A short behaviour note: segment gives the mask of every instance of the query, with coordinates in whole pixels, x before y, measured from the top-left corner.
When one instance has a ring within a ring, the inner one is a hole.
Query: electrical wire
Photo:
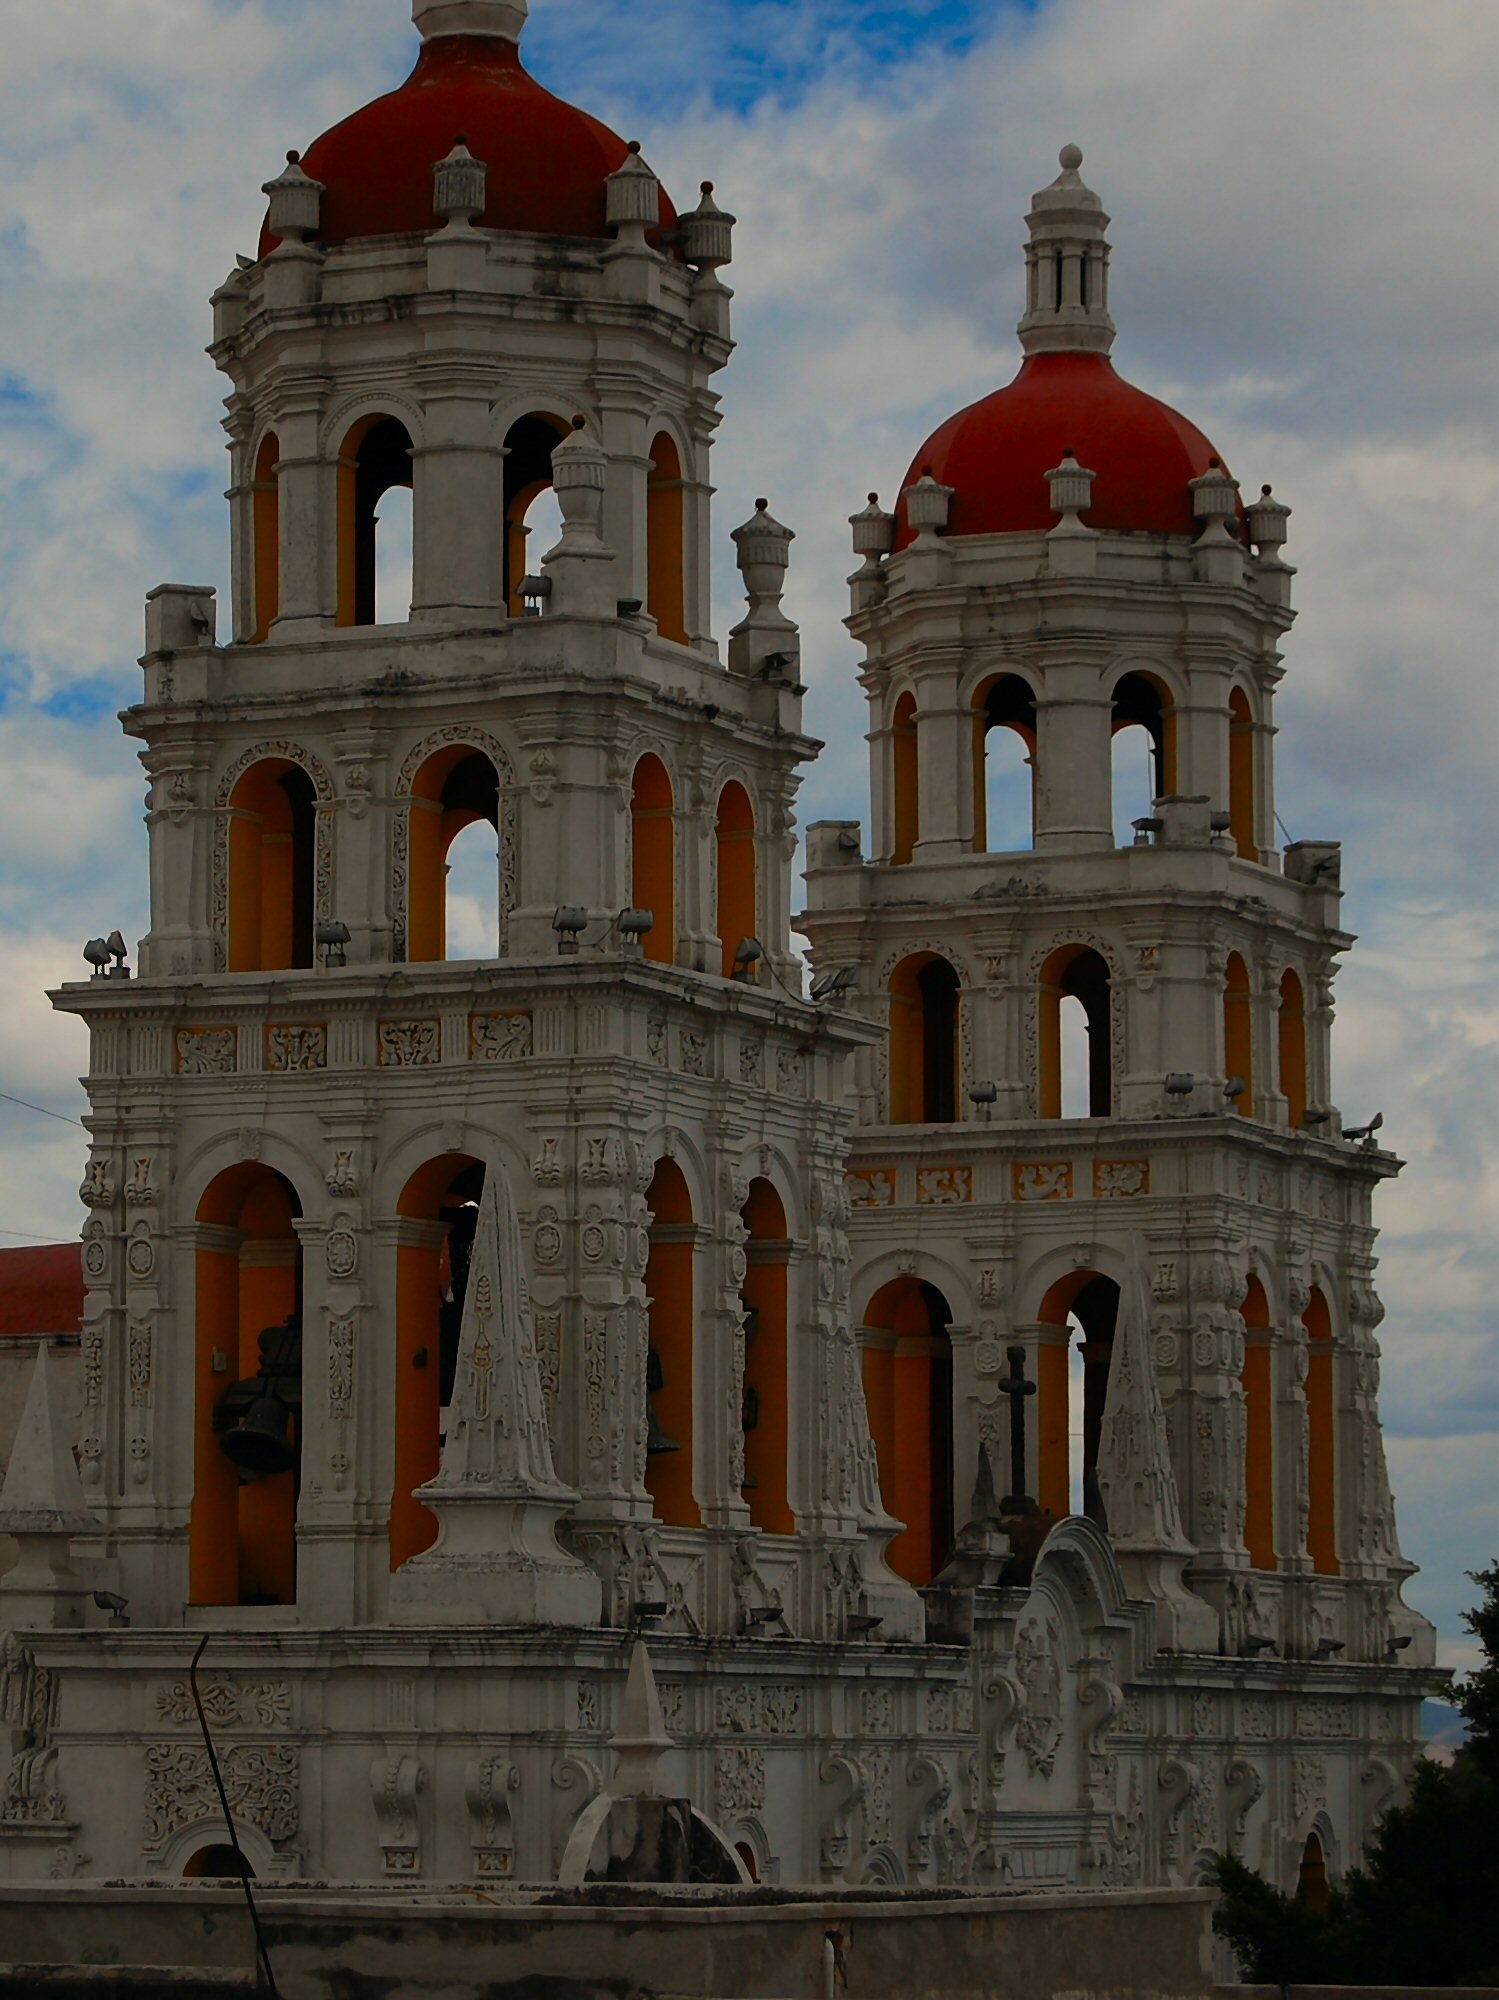
[[[0,1091],[0,1100],[11,1103],[48,1117],[77,1126],[81,1129],[88,1130],[81,1121],[68,1115],[58,1113],[48,1108]]]

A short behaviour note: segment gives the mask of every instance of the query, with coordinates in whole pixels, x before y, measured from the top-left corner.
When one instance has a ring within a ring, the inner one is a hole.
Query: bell
[[[225,1433],[221,1440],[222,1451],[246,1479],[267,1477],[289,1470],[296,1462],[296,1451],[290,1440],[290,1412],[288,1406],[275,1396],[262,1396],[251,1406],[240,1426]]]
[[[648,1433],[646,1447],[648,1456],[678,1452],[681,1448],[680,1443],[666,1434],[659,1423],[653,1397],[647,1396]]]

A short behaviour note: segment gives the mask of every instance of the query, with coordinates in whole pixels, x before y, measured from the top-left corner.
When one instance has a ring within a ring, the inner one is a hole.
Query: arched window
[[[647,608],[663,637],[685,644],[689,638],[685,621],[685,499],[681,460],[676,444],[668,433],[660,432],[650,446],[651,465],[647,482]]]
[[[680,1168],[670,1159],[659,1160],[645,1198],[652,1217],[644,1287],[649,1301],[647,1390],[650,1406],[646,1483],[658,1519],[665,1525],[695,1527],[701,1520],[694,1479],[694,1274],[695,1230],[690,1192]]]
[[[498,826],[499,780],[490,757],[466,744],[445,746],[424,762],[414,781],[410,807],[408,957],[411,962],[441,961],[448,956],[497,956],[499,917]],[[461,864],[461,876],[449,871]]]
[[[279,612],[280,594],[279,527],[279,439],[270,432],[262,440],[257,453],[252,488],[252,516],[254,567],[254,627],[252,643],[264,643]]]
[[[182,1871],[183,1879],[254,1879],[255,1871],[243,1853],[227,1842],[210,1844],[198,1849],[189,1859]]]
[[[675,848],[674,796],[671,780],[663,762],[649,752],[635,766],[631,810],[632,864],[632,903],[653,913],[654,923],[641,942],[645,957],[657,963],[676,963]]]
[[[1307,1055],[1304,995],[1300,979],[1294,971],[1286,970],[1280,983],[1278,1015],[1279,1090],[1286,1100],[1288,1121],[1294,1130],[1303,1127],[1307,1106]]]
[[[314,960],[314,881],[317,795],[312,781],[300,765],[283,759],[264,759],[251,766],[237,782],[229,800],[228,970],[263,971],[312,967]]]
[[[1251,1274],[1244,1300],[1239,1309],[1246,1331],[1245,1360],[1241,1379],[1245,1400],[1245,1541],[1254,1568],[1273,1571],[1277,1566],[1275,1539],[1275,1480],[1273,1355],[1268,1301],[1260,1279]]]
[[[1337,1488],[1335,1348],[1330,1310],[1322,1290],[1315,1287],[1301,1321],[1308,1335],[1308,1369],[1305,1390],[1308,1425],[1308,1469],[1309,1503],[1307,1549],[1315,1572],[1330,1575],[1341,1574],[1337,1550],[1336,1507]]]
[[[750,1234],[746,1245],[747,1269],[740,1300],[745,1314],[745,1359],[742,1411],[746,1471],[744,1493],[753,1526],[770,1533],[793,1533],[795,1522],[788,1495],[790,1441],[788,1403],[788,1288],[790,1245],[784,1206],[774,1186],[765,1178],[754,1178],[740,1216]]]
[[[1080,1004],[1071,1013],[1086,1033],[1086,1114],[1091,1117],[1111,1116],[1113,1092],[1110,1020],[1111,998],[1109,970],[1099,952],[1081,944],[1059,946],[1046,960],[1040,971],[1040,989],[1038,1109],[1041,1117],[1060,1118],[1071,1108],[1064,1101],[1064,1072],[1067,1065],[1063,1041],[1063,1006],[1070,999]]]
[[[336,623],[341,626],[374,625],[377,621],[377,586],[382,565],[385,569],[384,610],[401,608],[390,601],[399,597],[398,570],[404,559],[408,576],[403,617],[410,615],[409,553],[399,557],[380,532],[380,502],[392,489],[412,486],[411,437],[399,419],[371,414],[355,425],[344,441],[338,464],[338,597]],[[410,543],[409,528],[405,532],[406,549]]]
[[[929,1583],[946,1562],[953,1546],[952,1382],[951,1313],[945,1298],[935,1287],[912,1278],[898,1278],[879,1289],[866,1308],[863,1342],[866,1398],[878,1460],[882,1500],[887,1512],[907,1525],[889,1546],[888,1559],[895,1571],[917,1587]]]
[[[743,784],[732,780],[720,792],[716,825],[717,880],[717,928],[722,950],[724,976],[730,976],[742,940],[755,936],[758,930],[755,825],[753,806]]]
[[[975,705],[975,750],[974,843],[976,852],[1016,852],[1030,849],[1034,843],[1036,725],[1035,698],[1029,686],[1021,677],[1007,673],[986,684]]]
[[[1325,1916],[1330,1905],[1331,1891],[1325,1853],[1319,1835],[1315,1831],[1309,1834],[1304,1846],[1299,1866],[1296,1900],[1318,1916]]]
[[[892,864],[905,865],[911,861],[915,844],[920,837],[919,816],[919,791],[916,705],[914,695],[905,692],[897,701],[892,721],[893,843]]]
[[[1223,1002],[1224,1024],[1224,1045],[1226,1080],[1241,1078],[1242,1087],[1232,1100],[1241,1116],[1252,1117],[1254,1104],[1252,991],[1248,969],[1242,956],[1234,951],[1229,955],[1226,966]]]
[[[1230,691],[1229,782],[1230,829],[1239,857],[1253,861],[1258,860],[1254,776],[1255,742],[1253,717],[1248,697],[1242,689],[1236,687]]]
[[[437,1533],[437,1517],[415,1495],[440,1469],[445,1409],[451,1400],[472,1249],[484,1179],[484,1164],[468,1155],[448,1153],[427,1162],[409,1178],[398,1201],[394,1420],[394,1478],[389,1517],[390,1566],[393,1571],[434,1543]]]
[[[527,548],[530,529],[540,523],[533,515],[533,504],[553,487],[551,456],[556,444],[569,434],[572,426],[556,416],[538,413],[519,418],[506,433],[503,494],[505,528],[503,593],[511,617],[521,616],[523,606],[518,589],[534,555],[537,562],[550,544],[540,537],[535,552]]]
[[[1135,671],[1124,675],[1114,688],[1111,719],[1112,743],[1113,826],[1117,845],[1130,845],[1133,840],[1132,821],[1151,815],[1154,799],[1171,794],[1175,788],[1175,715],[1169,690],[1153,676]]]
[[[1039,1321],[1066,1330],[1066,1337],[1043,1342],[1038,1349],[1036,1369],[1038,1446],[1037,1499],[1042,1511],[1057,1518],[1070,1512],[1099,1517],[1101,1510],[1096,1481],[1096,1465],[1120,1296],[1118,1284],[1095,1271],[1073,1271],[1050,1288],[1040,1306]]]
[[[303,1213],[295,1191],[283,1177],[264,1165],[246,1162],[227,1169],[212,1181],[198,1204],[195,1288],[195,1478],[189,1533],[190,1598],[197,1605],[296,1603],[296,1521],[300,1479],[302,1253],[294,1222]],[[257,1465],[232,1434],[247,1427],[265,1453]]]
[[[897,966],[890,980],[889,1113],[891,1123],[949,1123],[957,1119],[959,1051],[958,1025],[959,979],[950,962],[931,952],[913,954]]]

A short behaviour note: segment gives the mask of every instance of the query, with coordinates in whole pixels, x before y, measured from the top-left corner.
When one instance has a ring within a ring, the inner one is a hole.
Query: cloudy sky
[[[1071,139],[1113,217],[1116,362],[1205,428],[1246,486],[1269,479],[1289,504],[1300,617],[1279,702],[1278,808],[1289,834],[1345,842],[1346,925],[1362,937],[1338,983],[1336,1097],[1350,1122],[1381,1108],[1406,1174],[1381,1196],[1385,1414],[1406,1550],[1423,1568],[1408,1595],[1440,1624],[1447,1660],[1463,1658],[1464,1570],[1494,1559],[1496,1500],[1495,1010],[1496,132],[1499,12],[1482,0],[1259,0],[1250,8],[1177,0],[534,0],[526,56],[542,80],[643,141],[648,159],[686,206],[705,174],[737,215],[736,336],[718,457],[721,632],[737,615],[726,535],[762,492],[797,533],[788,608],[802,621],[812,727],[831,744],[803,795],[808,818],[864,812],[863,719],[846,634],[847,515],[874,486],[888,502],[913,451],[941,418],[1014,373],[1023,211]],[[157,581],[227,582],[219,379],[204,355],[208,295],[259,228],[260,186],[291,147],[405,75],[415,46],[403,0],[0,0],[0,962],[0,1089],[61,1116],[0,1104],[0,1243],[76,1233],[83,1047],[76,1023],[52,1016],[41,988],[81,973],[80,940],[118,924],[132,939],[146,928],[140,773],[113,717],[137,693],[142,597]]]

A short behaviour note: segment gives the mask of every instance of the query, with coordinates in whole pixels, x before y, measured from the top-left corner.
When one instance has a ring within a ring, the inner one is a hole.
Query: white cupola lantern
[[[932,543],[947,526],[951,501],[956,489],[940,483],[934,478],[931,467],[923,466],[920,478],[905,488],[902,496],[906,504],[907,518],[918,542]]]
[[[475,158],[468,149],[465,135],[459,134],[449,155],[434,164],[434,211],[451,227],[469,227],[483,215],[486,203],[487,164]]]
[[[641,155],[639,141],[631,141],[624,161],[618,169],[606,178],[606,222],[622,246],[645,248],[646,231],[658,226],[660,218],[660,182]]]
[[[716,205],[713,199],[714,183],[706,179],[700,186],[701,198],[697,208],[681,217],[682,248],[685,261],[702,270],[711,271],[732,262],[732,233],[736,218]]]
[[[290,242],[301,242],[315,235],[320,227],[321,201],[325,190],[322,184],[312,179],[302,168],[300,152],[292,150],[287,153],[287,164],[282,173],[261,187],[269,202],[267,225],[270,234]]]
[[[447,35],[486,36],[517,42],[528,17],[528,0],[413,0],[412,19],[425,40]]]

